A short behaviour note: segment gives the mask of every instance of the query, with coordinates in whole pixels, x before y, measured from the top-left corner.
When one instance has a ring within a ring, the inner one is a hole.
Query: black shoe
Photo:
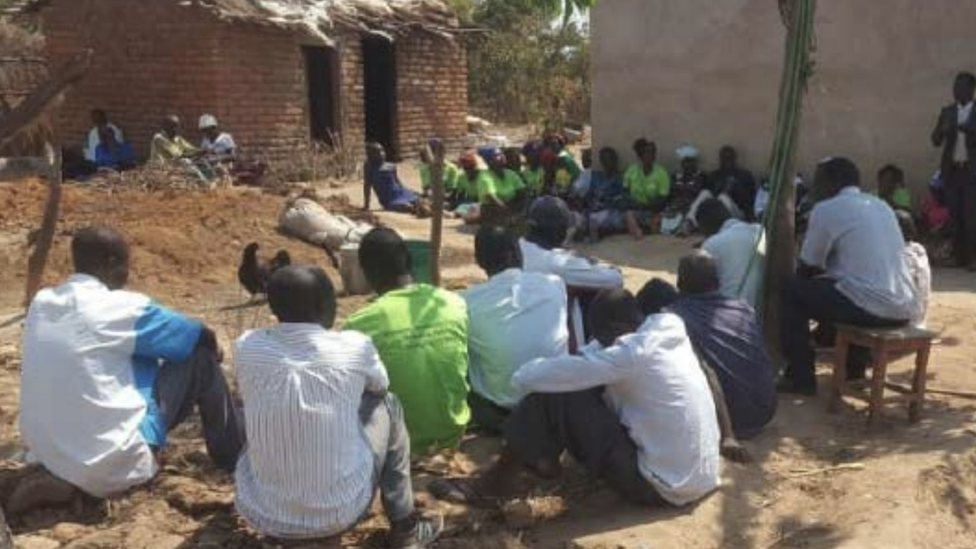
[[[440,515],[429,517],[415,517],[393,524],[388,536],[388,548],[393,549],[424,549],[437,540],[444,528],[444,518]]]
[[[816,384],[809,385],[799,384],[789,379],[784,378],[779,381],[776,386],[776,391],[783,394],[792,394],[804,396],[817,396],[817,388]]]

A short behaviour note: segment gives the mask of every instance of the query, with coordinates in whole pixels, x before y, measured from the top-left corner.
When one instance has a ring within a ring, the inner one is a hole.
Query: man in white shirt
[[[757,223],[749,223],[735,219],[723,202],[717,199],[709,199],[701,204],[698,213],[698,221],[700,229],[707,238],[701,248],[715,259],[720,279],[720,293],[731,299],[742,299],[755,308],[758,303],[760,284],[764,267],[766,244],[762,226]]]
[[[233,159],[236,151],[236,145],[231,134],[221,131],[216,117],[210,114],[203,114],[199,121],[199,129],[203,135],[203,139],[200,147],[203,152],[205,159],[216,162],[224,162]]]
[[[93,227],[80,230],[71,241],[75,273],[61,286],[40,291],[31,304],[23,337],[20,428],[31,457],[56,476],[97,497],[112,496],[150,480],[157,471],[156,453],[165,447],[167,433],[181,423],[197,405],[201,415],[207,451],[217,466],[232,472],[243,444],[243,429],[220,367],[221,354],[214,333],[199,323],[154,303],[148,296],[124,290],[129,274],[129,249],[122,235],[111,228]]]
[[[529,233],[520,243],[524,271],[556,275],[564,280],[569,292],[570,336],[570,352],[574,351],[584,344],[586,340],[583,322],[586,313],[584,304],[591,299],[597,291],[623,288],[623,276],[617,268],[598,264],[561,247],[567,236],[572,220],[572,214],[565,202],[556,197],[546,196],[534,201],[528,213]]]
[[[652,505],[664,503],[679,506],[695,502],[719,487],[719,428],[710,388],[680,319],[670,313],[651,316],[642,324],[636,299],[626,290],[602,291],[589,307],[595,341],[583,349],[581,355],[540,359],[524,365],[513,377],[514,386],[533,393],[516,408],[505,427],[506,447],[496,466],[475,480],[445,480],[431,485],[432,494],[443,499],[476,503],[511,494],[521,467],[550,478],[560,473],[559,458],[564,451],[630,502]]]
[[[521,365],[534,359],[565,355],[568,351],[567,296],[565,283],[558,276],[523,271],[521,254],[517,238],[507,230],[496,226],[483,226],[475,237],[475,253],[478,264],[490,277],[488,281],[464,292],[469,318],[468,332],[469,372],[472,388],[469,398],[474,424],[490,432],[498,432],[505,417],[523,398],[525,394],[512,387],[511,377]]]
[[[443,518],[423,519],[415,512],[410,472],[410,443],[399,401],[388,391],[389,381],[386,370],[369,337],[359,333],[332,331],[336,310],[335,290],[326,274],[318,268],[295,266],[277,271],[269,283],[267,299],[280,325],[248,332],[238,340],[236,357],[240,390],[245,405],[249,442],[236,471],[236,507],[245,520],[262,534],[281,539],[316,539],[334,536],[350,529],[365,516],[378,489],[391,527],[388,541],[391,548],[422,548],[435,540],[443,527]]]
[[[826,159],[818,166],[813,190],[821,200],[813,209],[800,255],[798,274],[787,281],[784,289],[781,332],[781,348],[786,356],[787,366],[778,389],[783,392],[816,395],[815,352],[811,343],[810,322],[815,320],[828,335],[836,323],[878,328],[903,326],[912,318],[916,300],[916,292],[903,255],[905,244],[892,208],[877,197],[860,191],[860,172],[851,161],[843,158]],[[854,348],[847,365],[848,378],[862,378],[870,357],[865,349]]]

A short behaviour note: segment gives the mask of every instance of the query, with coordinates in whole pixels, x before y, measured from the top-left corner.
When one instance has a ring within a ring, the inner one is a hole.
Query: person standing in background
[[[947,202],[952,216],[953,253],[956,264],[960,267],[976,270],[976,197],[976,120],[973,107],[976,94],[976,76],[968,71],[957,74],[953,87],[954,103],[942,109],[931,138],[933,146],[942,147],[941,173],[947,196]]]

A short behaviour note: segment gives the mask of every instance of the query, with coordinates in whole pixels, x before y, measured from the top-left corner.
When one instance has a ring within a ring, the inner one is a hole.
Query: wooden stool
[[[937,334],[923,329],[911,327],[893,329],[865,328],[847,325],[837,325],[836,352],[829,408],[831,412],[836,411],[844,394],[869,403],[869,421],[873,421],[880,415],[884,401],[884,391],[886,387],[901,395],[896,400],[909,403],[909,421],[914,422],[919,419],[924,400],[928,362],[932,343]],[[869,397],[852,389],[855,384],[847,381],[847,363],[849,348],[853,345],[864,347],[872,352],[872,372]],[[888,362],[898,356],[912,353],[916,356],[911,388],[886,381]]]

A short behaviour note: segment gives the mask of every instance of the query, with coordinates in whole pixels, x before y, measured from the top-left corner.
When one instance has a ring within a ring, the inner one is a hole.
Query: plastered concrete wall
[[[739,147],[744,165],[758,172],[765,172],[774,127],[785,35],[774,0],[603,0],[592,13],[594,144],[610,144],[630,158],[630,143],[639,135],[658,140],[662,162],[673,167],[675,146],[690,141],[703,149],[706,166],[715,166],[718,147],[727,143]],[[882,164],[893,161],[905,168],[912,183],[918,188],[937,170],[938,152],[928,141],[939,108],[951,101],[951,81],[958,70],[976,70],[976,43],[972,39],[976,21],[976,2],[968,0],[820,0],[817,21],[816,73],[810,85],[803,122],[798,167],[808,174],[817,160],[829,155],[847,155],[857,161],[870,182]]]

